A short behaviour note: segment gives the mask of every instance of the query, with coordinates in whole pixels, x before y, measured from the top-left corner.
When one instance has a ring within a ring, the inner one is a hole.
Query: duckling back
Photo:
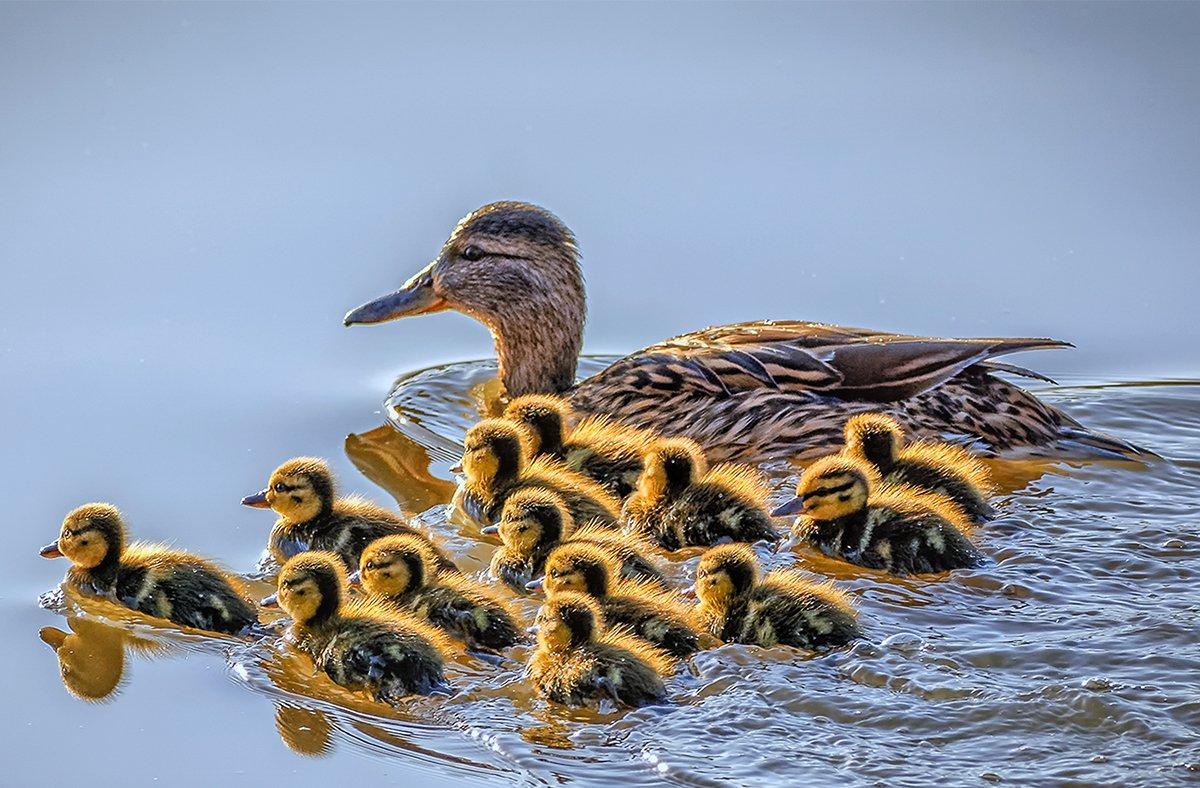
[[[459,575],[442,573],[429,584],[401,599],[408,610],[471,647],[480,647],[499,651],[510,647],[524,640],[522,619],[512,604],[490,589]]]
[[[570,432],[563,449],[563,461],[566,466],[598,482],[617,498],[623,501],[637,489],[639,477],[644,467],[644,457],[653,441],[653,434],[647,431],[621,426],[602,416],[594,416],[584,420]]]
[[[611,626],[626,627],[631,634],[677,658],[690,656],[701,649],[701,634],[691,621],[688,610],[674,595],[666,593],[657,585],[625,581],[618,583],[612,593],[599,601],[606,620]]]
[[[626,706],[636,707],[660,701],[667,695],[663,677],[672,671],[674,662],[669,656],[621,630],[609,630],[594,641],[565,652],[536,651],[529,664],[528,676],[539,693],[549,700],[571,706],[594,706],[607,701]]]
[[[503,493],[502,499],[519,489],[538,487],[553,490],[562,497],[574,521],[586,523],[591,522],[604,526],[614,527],[618,524],[621,508],[620,501],[598,483],[568,468],[560,462],[546,457],[540,457],[531,462],[514,485]],[[497,515],[504,500],[500,500],[493,507]]]
[[[752,469],[742,466],[725,464],[715,467],[676,495],[655,501],[644,500],[636,493],[625,506],[625,517],[631,529],[650,537],[663,547],[672,550],[687,546],[709,546],[725,541],[738,542],[777,541],[779,536],[766,509],[766,491],[760,475]]]
[[[122,555],[116,590],[116,597],[130,608],[186,626],[209,631],[236,634],[258,621],[256,608],[246,599],[241,585],[234,577],[211,562],[185,552],[173,550],[159,545],[136,543],[127,548]]]
[[[619,576],[623,579],[648,583],[662,589],[669,587],[667,579],[649,557],[653,553],[654,545],[650,540],[639,534],[626,532],[622,533],[603,526],[588,524],[573,531],[569,537],[569,541],[587,542],[608,554],[618,566]]]
[[[842,646],[861,636],[853,605],[845,594],[827,583],[817,583],[794,571],[777,571],[769,574],[747,594],[746,599],[733,609],[725,626],[724,639],[764,647],[783,645],[811,649]]]
[[[907,445],[899,454],[890,472],[884,477],[887,482],[909,485],[948,497],[961,508],[974,523],[986,522],[995,516],[995,510],[989,501],[993,488],[989,472],[982,462],[960,447],[945,443],[920,442]]]

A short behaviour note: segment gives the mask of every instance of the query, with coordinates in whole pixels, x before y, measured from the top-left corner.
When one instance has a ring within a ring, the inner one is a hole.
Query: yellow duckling
[[[311,657],[316,665],[338,684],[353,690],[366,690],[377,700],[392,702],[409,694],[427,694],[444,686],[444,663],[452,648],[450,641],[437,629],[380,601],[359,597],[347,600],[345,593],[347,579],[342,557],[328,552],[306,552],[289,559],[279,574],[277,594],[262,601],[265,607],[279,606],[293,619],[289,634],[294,643]]]
[[[408,523],[398,514],[356,496],[338,498],[336,494],[336,483],[328,464],[320,458],[298,457],[283,463],[272,473],[267,488],[242,500],[243,505],[258,508],[271,508],[280,516],[269,539],[269,550],[280,564],[306,550],[323,550],[338,554],[350,570],[356,569],[363,549],[375,539],[392,534],[408,534],[426,540],[437,555],[440,569],[458,570],[452,560],[421,531]]]
[[[126,529],[119,509],[108,503],[91,503],[77,508],[68,514],[62,524],[58,540],[41,549],[40,554],[46,558],[67,557],[72,563],[65,579],[69,585],[83,592],[109,597],[134,610],[188,627],[222,633],[237,634],[258,621],[256,608],[243,595],[240,583],[230,574],[203,558],[162,546],[142,543],[126,544]]]
[[[466,480],[455,496],[455,504],[473,519],[483,525],[495,523],[507,498],[518,490],[534,487],[554,490],[563,498],[575,522],[596,522],[603,525],[616,526],[620,515],[620,502],[599,484],[553,460],[542,457],[530,462],[524,430],[512,422],[500,418],[481,421],[467,433],[462,465]]]
[[[393,535],[376,540],[363,551],[359,570],[349,578],[352,585],[361,585],[369,593],[427,620],[430,624],[467,643],[469,647],[500,650],[513,646],[522,640],[524,626],[512,605],[490,589],[457,573],[438,572],[435,557],[425,541],[407,535]]]
[[[564,593],[547,601],[538,612],[535,622],[538,646],[530,658],[527,674],[539,694],[549,700],[568,705],[596,705],[606,700],[627,706],[640,706],[662,700],[666,694],[663,678],[672,672],[674,664],[670,656],[617,629],[605,629],[603,615],[596,601],[577,593]]]
[[[860,637],[855,610],[845,594],[826,583],[816,583],[793,571],[774,571],[761,578],[759,563],[754,552],[747,544],[717,546],[705,553],[698,564],[694,589],[699,602],[695,612],[696,621],[714,635],[726,641],[767,647],[782,645],[811,649],[840,646]]]
[[[626,501],[624,517],[630,531],[648,535],[669,551],[688,546],[707,546],[726,541],[740,542],[777,541],[779,537],[766,510],[767,490],[760,475],[748,467],[724,464],[709,470],[699,446],[689,438],[661,439],[647,455],[637,491]]]
[[[894,418],[881,413],[864,413],[849,419],[845,429],[846,445],[842,454],[870,463],[886,483],[905,484],[951,498],[975,523],[985,522],[996,515],[989,501],[993,488],[988,470],[982,463],[963,448],[946,443],[922,441],[905,445],[904,430]]]
[[[827,555],[860,565],[901,575],[935,572],[977,565],[983,557],[964,533],[970,526],[959,508],[943,496],[925,493],[910,487],[893,485],[878,486],[878,476],[869,464],[847,457],[835,455],[815,462],[802,475],[794,498],[780,506],[774,513],[778,516],[802,513],[795,523],[795,535]]]
[[[543,575],[545,562],[551,551],[562,542],[585,542],[604,552],[618,565],[621,578],[640,580],[666,588],[666,580],[648,556],[654,546],[644,537],[589,525],[576,528],[561,496],[551,490],[540,488],[527,488],[514,493],[506,501],[498,525],[482,528],[482,534],[499,534],[503,545],[493,554],[489,573],[515,590],[524,591],[529,582]]]
[[[590,544],[570,542],[554,548],[546,561],[545,577],[530,583],[530,589],[544,588],[548,598],[552,599],[564,592],[584,593],[597,601],[608,625],[626,627],[635,635],[675,657],[687,657],[701,649],[701,633],[689,622],[689,610],[661,587],[618,579],[618,568],[607,553]]]
[[[505,412],[505,417],[527,427],[530,432],[530,445],[532,457],[545,456],[560,460],[569,468],[595,480],[620,499],[628,497],[637,487],[637,481],[643,468],[643,459],[654,437],[650,432],[617,424],[602,416],[586,418],[573,428],[569,427],[571,413],[569,403],[563,398],[546,395],[529,395],[512,400]]]

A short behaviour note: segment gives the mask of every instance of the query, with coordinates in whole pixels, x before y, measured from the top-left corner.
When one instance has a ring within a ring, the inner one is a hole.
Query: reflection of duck
[[[845,455],[867,462],[877,470],[885,483],[906,484],[951,498],[974,522],[984,522],[995,516],[995,511],[988,500],[993,488],[987,468],[977,459],[960,447],[945,443],[924,441],[905,445],[903,430],[895,420],[885,414],[871,413],[857,415],[847,422]]]
[[[453,561],[430,541],[426,534],[406,522],[400,515],[358,497],[337,497],[334,478],[327,463],[319,458],[299,457],[283,463],[271,475],[267,488],[243,499],[242,504],[257,508],[272,508],[280,517],[270,535],[269,549],[280,564],[306,550],[326,550],[338,554],[350,569],[356,569],[363,548],[375,539],[392,534],[410,534],[426,540],[437,555],[441,568],[457,571]]]
[[[651,537],[666,549],[673,550],[687,546],[708,546],[722,541],[751,542],[762,540],[776,541],[778,537],[766,508],[767,489],[760,475],[749,467],[724,464],[709,470],[699,446],[689,439],[676,438],[659,440],[647,455],[638,490],[625,504],[624,517],[630,530]]]
[[[325,755],[331,751],[333,726],[326,714],[321,710],[281,703],[276,706],[275,720],[276,728],[282,740],[292,751],[302,755],[317,757]]]
[[[983,558],[966,535],[969,525],[960,509],[945,497],[900,485],[878,485],[878,476],[870,466],[852,458],[834,455],[815,462],[801,476],[795,497],[778,508],[775,515],[802,514],[795,522],[795,534],[825,554],[867,567],[901,575],[937,572],[979,564]]]
[[[589,525],[576,527],[560,496],[549,489],[530,488],[515,493],[507,499],[498,525],[481,529],[484,534],[497,533],[503,544],[494,554],[490,566],[490,575],[518,591],[524,591],[528,583],[543,574],[546,558],[557,545],[564,542],[585,542],[604,552],[618,565],[621,576],[665,587],[667,581],[647,556],[653,548],[649,541],[637,535]]]
[[[405,511],[423,512],[436,505],[448,503],[452,497],[456,486],[453,482],[433,476],[430,470],[430,455],[426,448],[389,425],[382,425],[366,432],[347,436],[344,448],[348,457],[363,475],[389,492]]]
[[[444,635],[416,618],[401,613],[383,603],[363,598],[345,600],[346,574],[339,556],[325,552],[307,552],[290,559],[279,573],[277,594],[263,601],[264,606],[278,605],[292,618],[291,637],[298,647],[309,654],[316,665],[338,684],[353,689],[367,690],[378,700],[391,702],[410,694],[427,694],[444,683],[443,663],[451,647]]]
[[[573,427],[567,426],[571,415],[569,403],[563,398],[544,395],[527,395],[513,400],[505,410],[505,417],[527,427],[530,432],[530,447],[532,456],[547,456],[562,461],[567,467],[600,483],[614,495],[623,499],[634,491],[643,466],[643,458],[654,436],[646,431],[620,425],[603,417],[588,418]]]
[[[554,461],[543,457],[529,462],[527,445],[519,427],[510,421],[491,418],[476,425],[466,434],[463,460],[464,482],[455,498],[457,506],[473,519],[484,525],[494,523],[501,513],[505,500],[516,491],[535,487],[554,490],[562,497],[575,521],[615,525],[620,515],[620,503],[602,486]]]
[[[1067,345],[1051,339],[945,339],[904,335],[797,321],[763,321],[710,328],[670,339],[632,354],[578,384],[574,381],[585,316],[584,284],[575,237],[557,217],[540,207],[518,202],[498,202],[478,208],[457,225],[435,260],[397,291],[348,312],[345,324],[374,323],[453,308],[482,321],[493,334],[503,383],[511,397],[537,393],[565,394],[580,415],[607,414],[624,423],[698,440],[714,460],[739,459],[746,461],[825,454],[841,446],[844,421],[857,412],[882,410],[896,417],[908,433],[921,437],[961,435],[987,452],[1098,457],[1140,456],[1143,452],[1125,441],[1090,431],[1065,414],[994,374],[999,371],[1037,376],[990,359],[1019,351]]]
[[[609,700],[621,705],[638,706],[664,699],[666,692],[662,679],[673,670],[673,661],[668,655],[618,630],[605,630],[602,612],[595,601],[579,593],[564,593],[544,603],[537,616],[538,647],[531,657],[528,668],[529,678],[539,693],[548,700],[569,705],[592,705]]]
[[[359,569],[350,580],[360,584],[368,593],[395,604],[398,608],[424,618],[432,625],[465,642],[471,647],[501,650],[511,647],[522,639],[523,628],[519,614],[510,603],[487,587],[456,573],[439,573],[436,569],[436,559],[426,543],[412,536],[396,535],[377,539],[363,551]]]
[[[42,549],[41,556],[49,558],[65,556],[73,563],[66,577],[67,584],[81,591],[110,597],[137,611],[198,629],[226,633],[238,633],[258,621],[256,608],[243,597],[239,581],[209,561],[187,553],[160,546],[137,543],[126,546],[124,523],[119,511],[110,504],[94,503],[82,506],[69,513],[63,523],[58,540]]]
[[[726,641],[768,647],[783,645],[813,649],[844,645],[860,635],[853,606],[845,595],[828,584],[816,583],[793,571],[777,571],[760,578],[759,563],[752,549],[746,545],[725,545],[708,550],[701,558],[696,571],[695,592],[699,602],[695,618],[714,635]]]
[[[68,618],[69,633],[53,627],[45,627],[39,631],[39,637],[56,651],[60,665],[60,674],[64,685],[70,693],[81,700],[96,701],[109,699],[119,686],[124,673],[125,633],[119,629],[85,617]]]

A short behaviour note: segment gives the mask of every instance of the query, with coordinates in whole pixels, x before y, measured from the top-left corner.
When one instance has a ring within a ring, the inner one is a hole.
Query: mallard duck
[[[993,490],[989,472],[983,464],[963,448],[942,442],[924,441],[905,445],[903,430],[896,420],[884,414],[870,413],[855,416],[846,423],[846,444],[842,454],[870,463],[886,483],[904,484],[946,496],[953,501],[975,522],[985,522],[996,515],[988,499]]]
[[[559,462],[545,457],[529,461],[527,444],[522,428],[510,421],[501,419],[489,419],[476,424],[467,432],[462,465],[465,479],[455,496],[454,505],[482,526],[493,524],[501,514],[506,499],[520,489],[543,488],[554,490],[563,498],[574,521],[616,526],[620,515],[620,502],[596,482],[568,469]]]
[[[458,571],[454,562],[419,529],[409,524],[398,514],[357,496],[337,497],[334,476],[325,460],[311,457],[298,457],[283,463],[272,473],[266,489],[242,499],[242,504],[251,507],[272,509],[280,516],[269,537],[269,550],[280,564],[306,550],[323,550],[338,554],[350,571],[357,569],[362,550],[374,540],[387,535],[404,534],[416,536],[428,542],[437,556],[439,569]]]
[[[40,554],[46,558],[67,557],[72,563],[65,579],[69,585],[83,592],[111,598],[134,610],[193,628],[229,634],[239,633],[258,622],[256,608],[244,597],[238,580],[208,560],[164,546],[140,543],[126,545],[126,528],[119,509],[108,503],[90,503],[75,509],[64,518],[58,540],[41,549]]]
[[[759,562],[753,550],[747,544],[717,546],[705,552],[697,566],[694,592],[700,602],[695,610],[695,620],[715,636],[725,641],[767,647],[782,645],[811,649],[842,646],[860,636],[855,610],[846,595],[827,583],[813,582],[796,571],[774,571],[761,578]]]
[[[597,601],[608,625],[628,627],[633,634],[677,658],[687,657],[701,649],[701,633],[689,622],[689,610],[661,587],[632,581],[620,581],[618,567],[606,552],[591,544],[570,542],[554,548],[546,561],[544,577],[530,582],[531,591],[542,588],[550,599],[564,592],[584,593]]]
[[[384,602],[362,596],[346,599],[347,576],[341,556],[330,552],[316,551],[301,553],[287,561],[278,577],[278,593],[262,600],[265,607],[279,606],[293,619],[289,632],[292,641],[312,658],[315,664],[340,686],[369,692],[377,701],[393,702],[407,695],[429,693],[444,686],[444,663],[453,648],[445,635],[418,618],[400,612]]]
[[[527,488],[516,492],[507,499],[498,524],[483,528],[481,532],[486,535],[498,534],[503,545],[494,553],[490,566],[490,575],[517,591],[524,591],[528,583],[543,574],[546,558],[555,547],[564,542],[586,542],[605,552],[619,567],[620,576],[666,587],[666,581],[661,572],[647,556],[654,547],[649,541],[636,535],[618,532],[610,528],[587,525],[576,527],[561,497],[553,491],[542,488]]]
[[[879,485],[877,474],[871,466],[853,458],[835,455],[813,463],[800,477],[796,496],[776,509],[775,516],[800,514],[795,523],[795,535],[827,555],[853,563],[899,575],[938,572],[980,564],[982,556],[966,535],[970,525],[961,510],[945,497],[902,485]]]
[[[605,700],[627,706],[640,706],[662,700],[666,694],[663,678],[673,670],[674,664],[671,656],[618,629],[606,629],[602,612],[595,601],[579,593],[564,593],[546,602],[539,611],[535,621],[538,645],[529,662],[527,674],[539,694],[549,700],[568,705],[597,705]]]
[[[564,398],[546,395],[527,395],[513,400],[505,410],[505,417],[527,427],[530,432],[530,449],[533,456],[547,456],[561,461],[568,467],[598,482],[620,499],[624,499],[634,491],[643,466],[643,458],[654,436],[647,431],[620,425],[602,416],[589,417],[570,428],[570,405]]]
[[[375,540],[362,553],[359,570],[350,576],[351,585],[361,585],[368,593],[395,604],[399,609],[413,613],[473,648],[503,650],[521,641],[524,628],[519,615],[511,604],[490,589],[459,574],[438,572],[435,557],[425,541],[409,535],[394,535]]]
[[[661,342],[628,356],[583,381],[574,380],[586,313],[583,279],[575,236],[555,215],[536,205],[506,201],[482,206],[458,223],[435,260],[394,292],[351,310],[344,324],[369,324],[452,309],[480,320],[492,331],[502,382],[510,397],[539,393],[564,394],[578,415],[607,415],[623,423],[698,441],[713,461],[737,460],[745,462],[824,455],[841,448],[844,421],[859,411],[885,411],[899,420],[908,434],[921,438],[961,436],[981,453],[1114,458],[1154,456],[1125,441],[1087,429],[1066,414],[994,374],[1003,372],[1046,380],[1042,375],[992,359],[1018,351],[1071,346],[1066,342],[1041,338],[948,339],[914,336],[799,321],[760,321],[708,328]]]
[[[768,491],[760,475],[749,467],[725,464],[709,469],[699,446],[688,438],[660,439],[647,454],[638,489],[625,504],[623,516],[629,530],[648,536],[670,551],[687,546],[709,546],[723,541],[750,542],[762,540],[777,541],[779,537],[766,509]]]

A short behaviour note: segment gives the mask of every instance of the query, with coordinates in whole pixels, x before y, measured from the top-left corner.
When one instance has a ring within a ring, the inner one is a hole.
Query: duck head
[[[867,461],[884,474],[889,472],[903,446],[904,438],[903,430],[898,422],[890,416],[880,413],[864,413],[852,417],[847,423],[845,429],[845,454]]]
[[[644,468],[639,480],[639,494],[650,501],[666,497],[672,497],[696,482],[707,470],[707,464],[702,450],[696,442],[686,438],[671,438],[658,440],[646,455]]]
[[[424,586],[433,562],[433,557],[428,547],[421,539],[408,535],[393,535],[374,540],[362,553],[359,569],[351,579],[351,584],[360,584],[368,593],[388,597],[394,597]]]
[[[328,464],[322,459],[310,457],[298,457],[283,463],[272,473],[267,487],[259,492],[244,498],[241,504],[256,508],[271,508],[286,520],[297,523],[306,522],[332,509],[336,494],[334,478]]]
[[[526,427],[529,433],[529,442],[531,455],[536,456],[544,454],[557,455],[563,451],[565,423],[569,416],[569,407],[563,398],[544,395],[527,395],[513,400],[505,410],[504,417]]]
[[[696,569],[694,592],[701,604],[707,607],[720,609],[728,606],[732,599],[747,592],[759,581],[759,562],[753,550],[746,544],[732,544],[715,547],[705,552]]]
[[[550,490],[539,488],[528,488],[515,493],[506,500],[498,525],[483,529],[485,533],[491,533],[493,528],[507,548],[521,555],[531,555],[539,549],[560,542],[572,526],[572,519],[560,495]]]
[[[608,594],[614,572],[609,559],[593,546],[585,543],[566,543],[554,549],[547,558],[542,584],[548,597],[553,597],[565,592],[580,592],[596,598],[603,598]]]
[[[782,516],[802,513],[815,521],[831,521],[860,512],[866,508],[871,488],[877,476],[871,467],[857,459],[835,455],[817,461],[806,469],[799,480],[796,496],[782,504],[772,512],[772,516]]]
[[[560,652],[588,644],[594,640],[603,627],[603,616],[597,602],[579,593],[567,592],[548,600],[540,609],[535,619],[535,626],[539,648],[552,652]]]
[[[469,430],[465,437],[462,464],[467,483],[485,490],[493,490],[511,483],[519,477],[528,460],[526,437],[520,427],[509,421],[501,419],[489,419],[480,422]]]
[[[67,557],[76,568],[93,570],[105,565],[117,563],[125,546],[125,527],[119,510],[109,503],[91,503],[79,507],[69,513],[62,523],[58,540],[40,549],[40,555],[47,558]]]
[[[586,310],[579,254],[574,235],[558,218],[545,209],[527,203],[506,201],[484,205],[459,222],[435,259],[396,291],[351,310],[344,318],[345,325],[369,324],[452,309],[468,315],[485,324],[492,333],[499,361],[500,376],[510,396],[564,391],[573,384]]]
[[[318,626],[335,616],[341,605],[347,581],[345,570],[340,557],[332,553],[315,551],[302,553],[292,558],[284,565],[278,577],[277,593],[261,601],[264,607],[281,607],[299,626]]]

